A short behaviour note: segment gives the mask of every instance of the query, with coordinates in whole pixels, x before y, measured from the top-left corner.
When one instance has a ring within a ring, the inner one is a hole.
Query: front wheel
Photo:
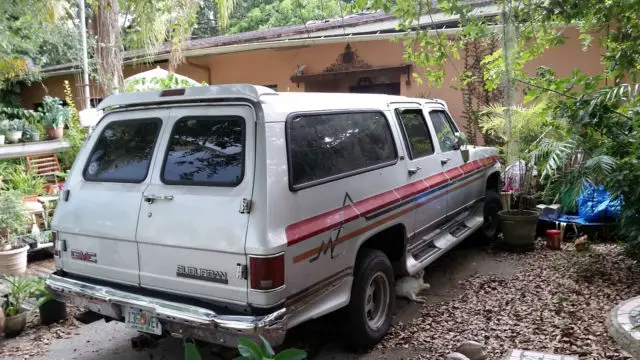
[[[393,311],[395,303],[395,281],[391,264],[388,258],[383,252],[373,249],[362,249],[358,257],[352,289],[350,302],[346,309],[347,324],[345,338],[347,347],[353,350],[366,350],[378,343],[386,334],[391,324]]]
[[[487,190],[486,192],[483,211],[484,222],[482,228],[482,234],[485,239],[491,241],[495,240],[497,238],[499,231],[499,221],[498,212],[502,210],[502,206],[499,195],[495,191],[491,190]]]

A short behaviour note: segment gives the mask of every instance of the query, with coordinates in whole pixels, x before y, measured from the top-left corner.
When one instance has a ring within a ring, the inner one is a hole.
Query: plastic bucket
[[[560,230],[551,229],[546,231],[546,244],[549,249],[556,250],[560,250],[561,248],[561,234]]]

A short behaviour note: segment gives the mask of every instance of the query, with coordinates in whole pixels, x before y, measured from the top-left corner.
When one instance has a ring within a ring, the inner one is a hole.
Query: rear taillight
[[[60,256],[60,252],[58,248],[58,232],[56,231],[51,231],[51,234],[54,252],[54,256],[58,257]]]
[[[256,290],[270,290],[278,288],[284,285],[285,269],[285,263],[284,254],[280,254],[273,256],[249,256],[249,276],[251,289]]]

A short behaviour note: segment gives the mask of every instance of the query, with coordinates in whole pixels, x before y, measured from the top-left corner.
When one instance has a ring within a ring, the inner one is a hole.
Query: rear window
[[[103,182],[120,182],[141,183],[147,176],[149,167],[160,128],[162,123],[159,118],[134,120],[114,121],[105,126],[98,138],[90,154],[83,173],[85,180]]]
[[[292,189],[297,189],[333,180],[390,164],[396,161],[397,155],[392,133],[386,118],[381,112],[359,112],[355,113],[323,114],[296,115],[289,119],[287,126],[288,130],[287,136],[289,152],[290,181]]]
[[[180,119],[175,124],[169,142],[162,173],[162,181],[167,184],[214,186],[235,186],[241,182],[244,174],[244,154],[245,122],[244,118],[237,116],[221,116],[217,117],[191,117]]]

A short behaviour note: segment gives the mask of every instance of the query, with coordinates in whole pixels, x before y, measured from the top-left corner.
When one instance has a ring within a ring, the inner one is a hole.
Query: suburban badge
[[[194,267],[190,266],[178,265],[177,268],[176,275],[179,277],[188,278],[219,283],[228,284],[228,277],[226,272]]]

